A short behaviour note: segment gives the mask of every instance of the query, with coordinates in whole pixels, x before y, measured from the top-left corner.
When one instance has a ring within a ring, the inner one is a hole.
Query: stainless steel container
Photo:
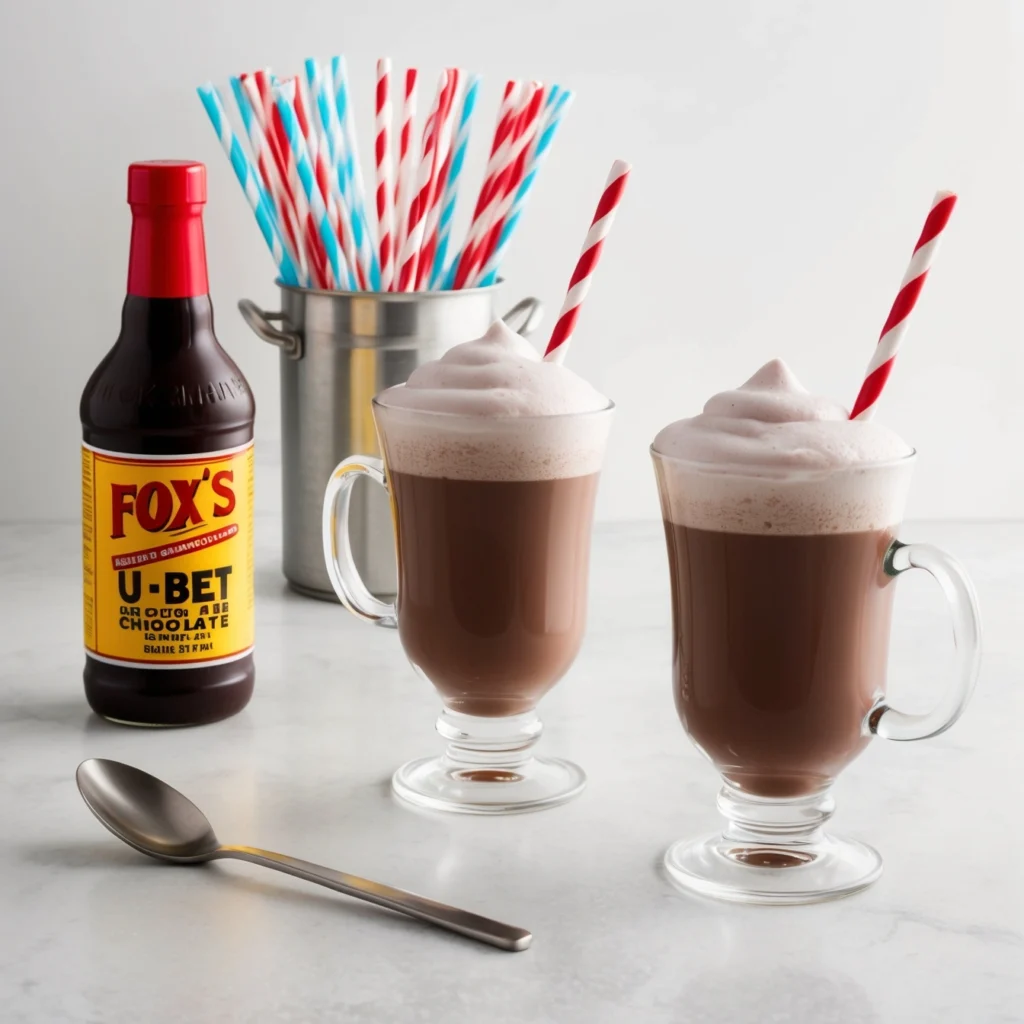
[[[442,292],[374,293],[330,292],[281,286],[281,312],[265,312],[249,299],[238,302],[244,320],[260,338],[280,348],[281,382],[283,519],[283,572],[296,591],[321,599],[337,600],[324,566],[321,532],[322,503],[325,486],[336,464],[353,453],[377,453],[377,441],[370,406],[371,397],[387,387],[404,382],[419,364],[437,358],[452,346],[482,336],[494,318],[495,287]],[[384,490],[363,485],[354,491],[349,533],[357,564],[366,585],[378,596],[394,595],[397,583],[390,512]],[[503,317],[526,336],[540,323],[541,305],[536,299],[526,297]]]

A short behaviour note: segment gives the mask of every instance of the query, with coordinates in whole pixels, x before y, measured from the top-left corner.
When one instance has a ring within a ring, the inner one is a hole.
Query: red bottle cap
[[[208,294],[208,285],[202,212],[206,199],[206,170],[204,164],[194,161],[149,161],[130,164],[128,175],[128,201],[132,208],[133,220],[128,279],[128,294],[153,298],[184,298]]]
[[[205,165],[196,161],[179,161],[167,160],[138,162],[131,164],[128,171],[128,202],[132,205],[165,205],[204,204],[207,198]]]

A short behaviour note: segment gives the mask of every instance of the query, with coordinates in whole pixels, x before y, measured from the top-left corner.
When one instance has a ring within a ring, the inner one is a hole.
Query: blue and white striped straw
[[[448,178],[443,196],[434,261],[428,286],[433,289],[439,288],[445,273],[445,262],[451,234],[458,195],[459,180],[463,167],[471,131],[471,123],[479,91],[481,76],[475,73],[470,79],[461,107]]]
[[[314,58],[305,61],[306,72],[318,116],[326,138],[329,159],[333,169],[338,194],[351,212],[354,197],[344,167],[345,144],[340,121],[337,114],[332,93],[333,89],[330,74],[325,72]],[[355,242],[355,227],[350,213],[349,222]]]
[[[305,141],[297,121],[292,101],[286,92],[287,84],[275,90],[275,98],[296,164],[296,169],[326,251],[336,288],[355,291],[355,285],[338,239],[330,220],[324,198],[321,193],[305,145]]]
[[[245,129],[250,141],[251,151],[256,154],[266,154],[265,166],[271,175],[277,173],[262,126],[262,120],[253,107],[252,100],[239,76],[231,76],[230,83]],[[264,198],[268,208],[278,216],[276,221],[284,245],[296,268],[302,285],[306,287],[310,284],[303,251],[298,251],[290,242],[288,232],[281,230],[281,218],[287,216],[286,212],[278,209],[271,190],[271,182],[265,180],[258,160],[256,166]]]
[[[332,172],[330,180],[332,195],[338,207],[343,225],[348,237],[346,243],[349,262],[358,287],[360,283],[358,270],[363,274],[361,280],[370,281],[369,269],[360,257],[359,243],[364,234],[356,231],[361,225],[353,215],[351,203],[352,190],[343,171],[342,162],[345,151],[344,138],[333,100],[331,78],[313,57],[304,61],[309,89],[320,125],[322,138],[326,143],[327,153]]]
[[[232,76],[229,81],[247,135],[253,151],[257,152],[257,139],[262,136],[262,131],[256,120],[249,98],[246,94],[238,76]],[[274,210],[273,202],[270,191],[270,183],[265,181],[257,166],[257,174],[258,182],[264,201]]]
[[[334,56],[331,63],[331,73],[335,98],[336,113],[340,123],[345,146],[344,156],[341,165],[349,191],[348,200],[352,214],[354,239],[362,264],[369,268],[369,284],[371,290],[379,291],[381,286],[380,265],[367,214],[365,192],[356,143],[356,135],[349,100],[349,89],[344,56]]]
[[[211,82],[199,87],[197,91],[220,142],[229,159],[252,210],[284,283],[295,286],[300,285],[300,276],[284,245],[276,220],[276,216],[266,197],[266,187],[229,123],[224,106],[218,91]]]
[[[550,148],[563,116],[575,95],[569,90],[562,90],[557,86],[553,86],[546,102],[545,121],[530,154],[527,172],[519,186],[505,220],[494,250],[483,269],[479,282],[479,287],[486,287],[496,282],[502,259],[525,207],[540,168]]]
[[[544,106],[541,112],[541,131],[546,127],[556,100],[562,94],[571,92],[568,90],[564,90],[556,83],[551,86],[545,99]]]

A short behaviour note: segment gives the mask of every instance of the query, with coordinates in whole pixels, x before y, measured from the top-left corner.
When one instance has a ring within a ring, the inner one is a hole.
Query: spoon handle
[[[214,856],[218,858],[233,858],[261,865],[425,921],[484,943],[509,951],[524,951],[533,940],[529,931],[425,898],[416,894],[281,854],[245,846],[221,846]]]

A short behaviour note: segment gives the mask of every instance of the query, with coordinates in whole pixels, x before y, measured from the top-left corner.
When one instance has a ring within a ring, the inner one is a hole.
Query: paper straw
[[[464,73],[460,68],[448,68],[449,77],[439,114],[430,195],[425,221],[424,238],[417,267],[416,290],[426,287],[434,262],[443,195],[450,172],[452,156],[452,135],[454,120],[455,101]]]
[[[358,152],[344,56],[334,56],[331,63],[332,77],[337,115],[341,125],[345,146],[344,172],[348,181],[350,192],[348,199],[353,219],[353,232],[360,259],[368,270],[369,285],[371,290],[380,291],[380,267],[372,237]]]
[[[411,199],[405,243],[400,256],[399,280],[396,291],[413,291],[415,287],[419,256],[425,229],[426,210],[431,198],[431,184],[433,179],[434,161],[442,104],[448,83],[448,73],[444,70],[440,76],[433,106],[423,131],[420,163],[417,172],[417,189]]]
[[[342,273],[340,279],[335,272],[336,288],[353,291],[357,286],[350,259],[353,248],[350,227],[347,228],[336,199],[336,189],[332,187],[332,171],[328,157],[326,143],[320,136],[316,124],[316,119],[312,116],[308,92],[298,75],[284,80],[297,123],[305,144],[305,151],[309,159],[321,197],[324,201],[329,221],[340,246]]]
[[[437,128],[441,108],[447,87],[448,73],[444,70],[439,78],[434,101],[422,130],[419,162],[417,168],[415,189],[410,199],[405,240],[399,259],[399,274],[395,290],[406,291],[415,290],[419,258],[425,226],[426,208],[429,202],[433,170],[433,156],[437,138]]]
[[[548,130],[565,115],[566,109],[573,101],[575,94],[570,90],[554,84],[548,90],[540,116],[536,133],[528,153],[527,164],[528,169],[534,166],[543,139],[547,138],[546,146],[550,146],[551,134]]]
[[[551,115],[560,96],[571,91],[565,90],[556,83],[551,86],[548,91],[544,102],[544,106],[541,115],[541,132],[545,129],[549,123]]]
[[[351,239],[351,228],[347,227],[335,198],[336,189],[332,188],[332,174],[325,141],[321,142],[314,118],[311,114],[308,95],[300,80],[296,77],[287,80],[298,125],[304,139],[305,145],[321,196],[324,200],[331,224],[348,264],[354,254]],[[337,286],[351,289],[355,286],[349,265],[348,278]]]
[[[326,150],[329,161],[333,164],[337,162],[339,152],[343,150],[340,127],[336,115],[332,119],[331,114],[334,108],[330,82],[319,62],[314,58],[307,58],[304,63],[306,79],[310,93],[312,107],[315,111],[322,135],[323,146]]]
[[[431,289],[439,288],[445,273],[445,264],[458,196],[458,191],[471,131],[472,121],[482,77],[475,73],[470,79],[462,103],[458,119],[456,136],[453,146],[451,163],[444,190],[438,227],[436,249],[429,284]]]
[[[531,148],[526,172],[515,193],[514,198],[497,238],[496,243],[484,266],[479,282],[479,286],[490,286],[496,282],[502,260],[524,210],[537,177],[564,116],[575,96],[570,90],[558,91],[559,87],[554,86],[555,102],[550,104],[546,116],[542,113],[545,123],[537,135]]]
[[[271,185],[273,181],[265,147],[257,144],[257,139],[261,139],[262,132],[257,123],[248,98],[237,76],[231,76],[229,82],[247,136],[250,140],[250,149],[255,160],[258,173],[258,183],[266,203],[274,208],[275,202]]]
[[[393,217],[394,189],[394,172],[391,148],[392,108],[390,93],[391,61],[387,58],[380,58],[377,64],[375,111],[376,138],[375,144],[376,190],[376,207],[378,222],[378,240],[381,275],[381,291],[392,291],[393,271],[393,255],[392,250],[394,238]]]
[[[321,118],[320,104],[324,91],[323,73],[318,61],[308,58],[305,62],[306,88],[297,91],[295,108],[300,128],[306,138],[307,146],[321,192],[325,199],[329,196],[334,200],[334,208],[337,214],[335,230],[351,271],[358,265],[352,237],[352,229],[348,210],[341,200],[327,133],[327,126]]]
[[[515,114],[520,84],[510,79],[506,84],[498,114],[484,178],[479,191],[467,236],[460,250],[456,253],[444,274],[442,287],[447,290],[455,288],[460,266],[467,251],[471,249],[474,230],[481,231],[484,225],[478,225],[478,221],[485,206],[493,175],[499,171],[498,160],[498,151],[506,135],[511,129]]]
[[[294,82],[282,84],[277,91],[277,102],[285,132],[290,144],[298,175],[325,248],[333,279],[334,286],[350,290],[354,289],[348,266],[333,227],[326,203],[321,193],[305,147],[305,143],[294,111]]]
[[[362,224],[355,215],[352,208],[353,190],[345,171],[346,163],[344,138],[334,99],[333,81],[329,73],[313,59],[307,59],[306,64],[307,78],[311,80],[313,100],[325,138],[328,156],[332,169],[331,189],[348,232],[346,255],[354,272],[359,289],[365,290],[369,289],[370,271],[368,261],[364,261],[360,245],[363,237]]]
[[[394,220],[395,224],[395,239],[394,250],[397,264],[399,255],[403,248],[407,230],[409,202],[414,188],[417,164],[415,147],[412,143],[414,123],[417,110],[417,89],[418,71],[414,68],[406,69],[401,126],[399,137],[399,159],[396,188]]]
[[[415,142],[418,72],[413,68],[405,70],[401,122],[394,136],[390,61],[382,58],[376,71],[373,206],[368,208],[358,155],[354,113],[344,58],[338,55],[327,66],[311,58],[305,61],[305,76],[279,79],[264,68],[229,80],[244,130],[235,141],[251,169],[239,181],[259,198],[259,219],[269,219],[298,284],[306,287],[375,290],[460,288],[492,284],[571,96],[556,85],[547,90],[539,83],[507,82],[496,121],[486,168],[462,247],[453,254],[452,233],[481,79],[451,67],[442,74],[431,112]]]
[[[496,201],[496,190],[503,174],[510,138],[517,116],[521,86],[520,82],[508,81],[498,115],[490,154],[469,230],[463,246],[445,282],[445,288],[462,288],[467,282],[474,263],[477,250],[483,243],[490,225],[491,202]]]
[[[240,75],[243,87],[250,101],[250,107],[262,130],[280,179],[285,186],[290,186],[287,175],[288,164],[286,155],[287,151],[282,149],[275,133],[271,115],[273,108],[273,103],[269,93],[266,71]]]
[[[613,164],[569,284],[568,291],[544,355],[546,361],[560,363],[564,361],[579,315],[582,304],[590,288],[594,272],[600,257],[605,239],[611,227],[631,169],[629,164],[617,159]]]
[[[260,118],[254,109],[249,95],[240,77],[231,76],[230,85],[255,157],[264,192],[264,199],[271,210],[276,212],[281,236],[290,257],[295,265],[301,282],[308,286],[308,277],[305,269],[303,252],[289,199],[282,194],[283,190],[278,178],[277,169],[264,134]]]
[[[230,161],[239,182],[253,212],[267,245],[278,268],[283,282],[290,285],[298,285],[300,280],[296,267],[287,252],[277,226],[276,219],[265,198],[265,189],[260,187],[258,173],[231,127],[219,93],[210,82],[197,90],[219,140]]]
[[[273,139],[278,151],[282,180],[287,182],[288,192],[292,198],[304,245],[311,284],[321,288],[329,287],[327,255],[303,188],[299,180],[295,159],[284,126],[273,88],[273,78],[268,69],[260,69],[253,73],[254,82],[264,110],[265,128],[268,138]]]
[[[897,295],[880,335],[879,340],[850,414],[851,420],[866,420],[872,417],[878,400],[890,375],[895,357],[908,327],[909,318],[916,305],[958,197],[953,192],[941,191],[936,194]]]
[[[297,121],[306,143],[306,151],[315,172],[320,146],[310,115],[310,106],[308,89],[298,76],[290,76],[278,84],[288,84],[293,108],[296,115]]]
[[[287,231],[291,238],[301,275],[308,284],[313,274],[313,269],[307,260],[305,226],[288,172],[289,164],[286,152],[282,151],[274,127],[273,119],[268,116],[273,110],[273,103],[268,91],[265,103],[259,80],[260,72],[243,74],[239,77],[248,100],[254,123],[258,125],[270,159],[276,199]],[[263,78],[266,85],[265,72]]]
[[[506,165],[495,191],[496,201],[491,204],[490,225],[474,257],[469,279],[473,285],[478,285],[485,262],[494,249],[508,213],[513,203],[516,190],[524,177],[526,156],[536,135],[544,92],[542,83],[532,83],[526,92],[526,97],[517,117],[506,156]]]

